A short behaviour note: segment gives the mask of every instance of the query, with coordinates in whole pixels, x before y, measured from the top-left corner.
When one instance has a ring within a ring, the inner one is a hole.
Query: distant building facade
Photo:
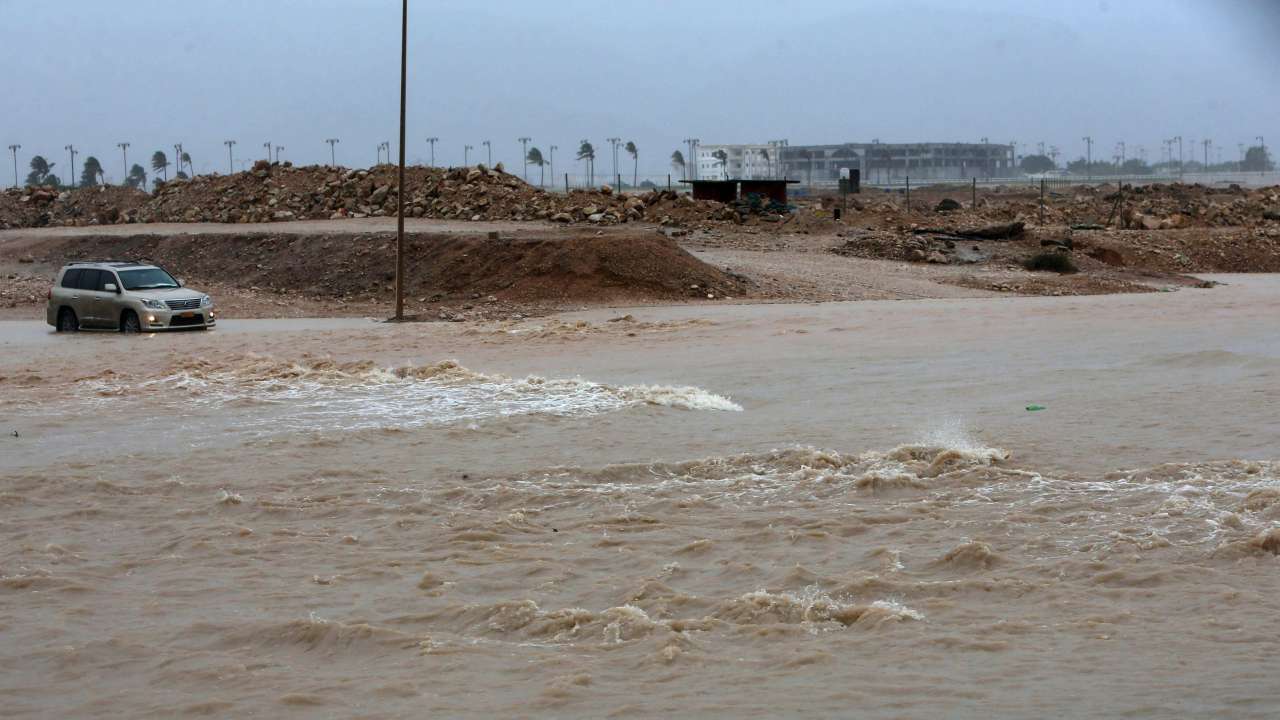
[[[845,169],[859,169],[863,183],[901,183],[908,177],[921,180],[935,180],[1002,177],[1014,177],[1017,173],[1013,146],[989,143],[883,143],[874,142],[822,145],[783,145],[779,144],[699,145],[697,167],[698,177],[706,179],[757,179],[786,177],[806,183],[829,183],[838,180]]]

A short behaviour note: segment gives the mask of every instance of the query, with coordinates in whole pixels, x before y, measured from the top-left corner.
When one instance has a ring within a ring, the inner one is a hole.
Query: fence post
[[[1040,202],[1039,215],[1040,225],[1044,226],[1045,197],[1045,190],[1046,180],[1042,176],[1040,191]]]
[[[971,205],[972,209],[976,209],[976,176],[974,176],[972,180],[972,200]]]

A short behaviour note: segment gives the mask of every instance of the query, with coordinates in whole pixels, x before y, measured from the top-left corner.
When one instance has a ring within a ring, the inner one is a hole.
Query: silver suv
[[[72,262],[63,267],[49,293],[46,321],[60,332],[70,332],[82,329],[112,329],[127,333],[147,332],[172,329],[206,329],[214,326],[216,322],[212,299],[208,295],[186,288],[161,267],[139,262],[117,261]]]

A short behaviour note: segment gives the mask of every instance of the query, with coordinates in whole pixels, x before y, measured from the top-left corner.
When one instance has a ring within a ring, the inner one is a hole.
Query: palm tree
[[[726,151],[722,149],[718,149],[711,154],[718,162],[722,169],[722,174],[724,175],[724,179],[728,179],[727,164],[728,156]]]
[[[577,159],[586,161],[588,170],[589,179],[588,184],[594,186],[594,164],[595,154],[593,145],[585,139],[581,141],[580,148],[577,155]]]
[[[151,161],[151,166],[153,171],[158,173],[163,172],[164,174],[164,181],[167,181],[167,169],[169,163],[165,154],[163,151],[156,151],[153,155]]]
[[[185,151],[183,151],[179,159],[179,172],[183,164],[186,165],[189,175],[194,175],[194,171],[191,162],[191,156]]]
[[[545,186],[545,160],[539,149],[535,146],[529,150],[526,156],[526,163],[533,164],[540,168],[540,187]]]
[[[50,163],[40,155],[36,155],[31,159],[30,164],[31,171],[27,177],[26,182],[27,186],[38,186],[50,184],[50,178],[57,179],[50,173],[56,163]]]
[[[81,187],[92,187],[98,185],[100,180],[104,175],[103,169],[98,159],[94,156],[90,156],[85,159],[81,180]]]
[[[670,157],[672,167],[683,179],[686,168],[686,163],[683,155],[680,150],[675,150]]]
[[[638,149],[636,145],[633,141],[628,141],[625,146],[625,151],[633,157],[633,187],[637,186],[638,174]]]
[[[146,190],[147,176],[144,168],[138,164],[134,164],[131,168],[126,179],[126,184],[132,188]]]

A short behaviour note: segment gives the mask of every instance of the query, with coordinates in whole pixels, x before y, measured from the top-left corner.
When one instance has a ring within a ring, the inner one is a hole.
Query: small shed
[[[692,185],[692,195],[694,199],[713,200],[724,203],[731,203],[743,196],[756,194],[767,197],[781,204],[787,204],[787,184],[798,184],[799,180],[777,179],[715,179],[711,180],[684,180],[680,182]]]

